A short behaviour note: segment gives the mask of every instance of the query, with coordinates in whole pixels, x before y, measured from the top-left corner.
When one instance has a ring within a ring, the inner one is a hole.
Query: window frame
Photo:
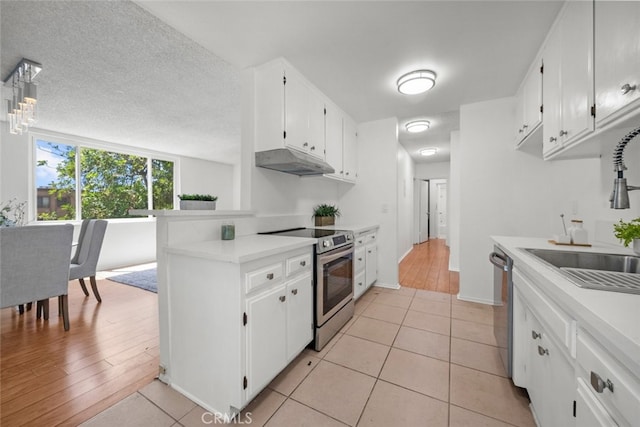
[[[38,140],[63,144],[76,147],[76,151],[85,148],[103,150],[121,154],[145,157],[150,166],[152,159],[173,162],[173,210],[178,210],[179,204],[177,195],[179,195],[180,157],[161,152],[118,144],[71,135],[47,131],[30,131],[29,158],[29,204],[28,221],[41,224],[56,224],[63,220],[38,220],[36,176],[37,164],[36,165],[37,153],[36,144]],[[66,221],[72,223],[81,223],[82,219],[81,192],[77,187],[75,192],[76,218]],[[147,217],[133,218],[107,218],[106,220],[112,222],[146,222],[153,218],[151,215]],[[153,195],[151,174],[153,174],[149,166],[148,175],[150,184],[147,190],[148,198],[148,206],[152,205]],[[80,156],[76,155],[76,182],[78,186],[80,182]]]

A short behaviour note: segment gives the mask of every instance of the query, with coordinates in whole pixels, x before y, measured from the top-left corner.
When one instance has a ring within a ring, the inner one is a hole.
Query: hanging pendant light
[[[9,125],[9,132],[13,134],[21,134],[29,129],[27,128],[36,123],[37,119],[36,109],[37,101],[37,87],[33,81],[42,69],[42,65],[33,61],[23,58],[4,81],[5,84],[11,87],[13,96],[7,103],[7,117]]]

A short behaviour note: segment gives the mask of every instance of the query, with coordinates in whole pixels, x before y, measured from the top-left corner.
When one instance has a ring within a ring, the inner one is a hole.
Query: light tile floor
[[[356,302],[356,315],[320,353],[307,349],[278,376],[243,412],[235,423],[256,426],[423,426],[427,427],[450,426],[535,426],[526,394],[505,378],[492,330],[492,307],[457,300],[455,296],[429,291],[406,288],[391,290],[373,287]],[[157,380],[84,423],[88,426],[200,426],[216,424],[215,419],[205,410]]]

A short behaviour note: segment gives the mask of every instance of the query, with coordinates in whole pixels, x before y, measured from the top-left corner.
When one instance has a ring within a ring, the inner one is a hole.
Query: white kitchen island
[[[135,210],[131,214],[156,216],[157,226],[156,244],[157,248],[160,349],[160,379],[203,407],[228,419],[234,416],[313,340],[313,297],[312,264],[314,239],[297,238],[254,234],[262,228],[280,227],[301,220],[300,216],[255,218],[252,212],[238,211],[157,211]],[[220,239],[220,225],[230,222],[236,225],[236,239],[224,241]]]

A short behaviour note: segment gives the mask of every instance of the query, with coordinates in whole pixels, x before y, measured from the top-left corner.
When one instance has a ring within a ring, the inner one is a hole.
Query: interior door
[[[447,237],[447,183],[438,183],[437,186],[437,203],[438,225],[438,238],[443,239]]]
[[[429,180],[421,180],[419,183],[420,187],[419,198],[420,196],[419,221],[419,243],[425,242],[429,240],[429,224],[430,216],[429,205],[430,207],[429,199],[430,195],[429,186]]]

